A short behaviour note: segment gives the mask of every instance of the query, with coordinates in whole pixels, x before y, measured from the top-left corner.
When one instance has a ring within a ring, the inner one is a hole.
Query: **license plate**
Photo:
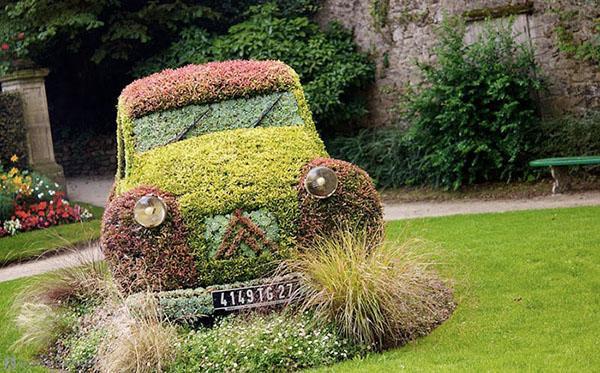
[[[288,303],[292,298],[295,292],[298,288],[298,281],[283,282],[224,290],[217,290],[212,292],[213,306],[215,310],[222,310],[229,311],[250,308],[255,308],[264,307]]]

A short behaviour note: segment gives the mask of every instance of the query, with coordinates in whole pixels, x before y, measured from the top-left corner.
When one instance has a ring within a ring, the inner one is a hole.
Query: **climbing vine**
[[[600,0],[588,0],[586,3],[592,7],[581,7],[577,10],[567,11],[557,9],[555,12],[558,16],[558,24],[555,30],[555,34],[557,41],[557,45],[560,51],[577,60],[584,61],[600,66]],[[585,35],[580,32],[581,28],[587,26],[591,29],[591,35]]]
[[[387,21],[389,10],[389,0],[371,0],[369,10],[372,20],[373,27],[379,32],[381,29],[387,25]]]

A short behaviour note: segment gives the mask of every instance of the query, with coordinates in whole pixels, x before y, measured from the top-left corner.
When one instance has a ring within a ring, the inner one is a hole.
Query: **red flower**
[[[5,51],[6,51],[10,48],[9,44],[5,43],[2,43],[1,47],[0,48]]]

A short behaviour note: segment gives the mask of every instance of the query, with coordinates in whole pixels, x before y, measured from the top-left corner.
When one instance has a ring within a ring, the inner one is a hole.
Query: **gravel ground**
[[[594,205],[600,205],[600,192],[584,192],[586,193],[565,194],[553,196],[547,196],[524,199],[498,200],[481,200],[473,199],[437,202],[409,202],[398,204],[384,204],[384,220],[393,220],[451,215],[514,211],[535,209],[558,208]],[[97,244],[73,253],[66,253],[26,263],[17,264],[0,269],[0,282],[44,273],[53,270],[102,259],[103,257]],[[87,178],[72,178],[67,180],[69,197],[73,200],[85,202],[100,206],[104,206],[113,183],[112,177]]]

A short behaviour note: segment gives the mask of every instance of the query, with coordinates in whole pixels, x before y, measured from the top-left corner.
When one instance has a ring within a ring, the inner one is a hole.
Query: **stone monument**
[[[27,128],[27,142],[28,156],[30,168],[49,177],[58,183],[66,193],[66,184],[63,169],[55,160],[48,109],[44,78],[49,74],[49,69],[38,68],[32,69],[18,70],[0,77],[3,92],[18,92],[21,96],[23,104],[24,122]]]

